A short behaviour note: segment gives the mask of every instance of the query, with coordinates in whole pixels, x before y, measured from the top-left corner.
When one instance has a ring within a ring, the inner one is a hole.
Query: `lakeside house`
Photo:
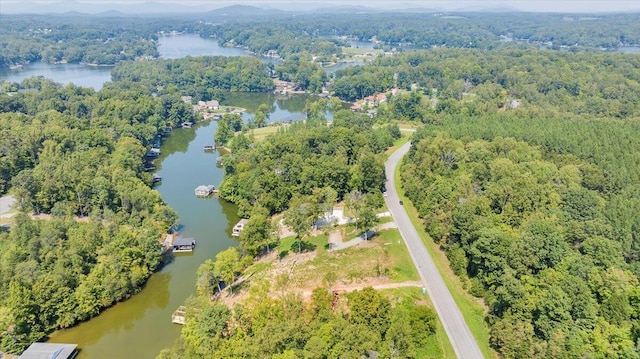
[[[291,82],[286,81],[278,79],[273,79],[274,84],[275,88],[274,93],[281,94],[293,93],[296,90],[294,84]]]
[[[199,111],[214,110],[219,110],[220,106],[218,101],[216,100],[211,100],[209,101],[199,101],[197,106]]]
[[[49,359],[72,359],[76,357],[78,353],[77,348],[77,344],[48,343],[40,343],[36,342],[31,344],[19,357],[19,359],[41,359],[45,358]]]
[[[377,107],[380,104],[387,101],[387,95],[384,93],[379,93],[379,94],[368,96],[364,98],[364,100],[368,107],[373,108]]]
[[[377,93],[379,94],[371,95],[366,97],[361,100],[356,101],[350,108],[352,111],[357,112],[363,111],[365,109],[371,110],[376,108],[382,103],[386,102],[389,96],[385,93]],[[370,117],[373,114],[369,113]]]
[[[241,231],[245,228],[244,227],[248,221],[248,219],[242,219],[233,227],[232,232],[232,236],[239,236]]]

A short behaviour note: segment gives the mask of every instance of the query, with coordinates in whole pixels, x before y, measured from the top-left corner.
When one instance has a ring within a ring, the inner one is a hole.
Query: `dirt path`
[[[422,282],[418,281],[405,281],[407,282],[389,283],[371,284],[365,283],[361,283],[350,285],[335,285],[333,288],[334,292],[345,293],[363,289],[367,287],[372,287],[377,290],[390,289],[396,288],[411,287],[423,287]],[[310,297],[312,293],[312,290],[304,290],[302,294],[304,298]]]

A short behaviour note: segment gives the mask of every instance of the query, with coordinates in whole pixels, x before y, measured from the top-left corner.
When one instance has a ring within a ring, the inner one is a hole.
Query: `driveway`
[[[12,210],[12,206],[15,204],[16,200],[13,196],[7,195],[6,196],[0,197],[0,216],[1,218],[8,217],[7,212],[11,211]]]

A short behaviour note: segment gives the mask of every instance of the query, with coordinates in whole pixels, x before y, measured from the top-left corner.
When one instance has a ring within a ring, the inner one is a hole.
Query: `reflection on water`
[[[222,103],[225,105],[244,107],[248,111],[242,115],[245,121],[253,117],[256,111],[261,104],[266,104],[270,106],[271,110],[269,114],[269,122],[286,122],[303,120],[305,116],[303,113],[307,100],[313,98],[313,95],[299,94],[289,96],[270,93],[228,93]]]
[[[92,354],[91,346],[109,337],[118,338],[130,335],[135,328],[135,323],[144,317],[147,312],[153,313],[168,306],[169,300],[169,284],[172,274],[160,272],[154,275],[147,283],[143,291],[153,292],[152,296],[135,295],[128,300],[119,303],[112,307],[107,309],[97,317],[86,322],[82,323],[71,329],[54,333],[51,337],[51,342],[70,343],[81,343],[84,352],[82,356]],[[76,334],[81,334],[81,340],[77,339]]]

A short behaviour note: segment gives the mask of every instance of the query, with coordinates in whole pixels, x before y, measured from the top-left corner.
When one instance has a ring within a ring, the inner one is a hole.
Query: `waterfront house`
[[[197,106],[199,111],[212,110],[219,110],[219,102],[216,100],[212,100],[208,101],[199,101]]]
[[[33,343],[20,355],[19,359],[40,359],[44,358],[61,359],[72,359],[76,357],[78,353],[77,348],[77,344],[48,343]]]

